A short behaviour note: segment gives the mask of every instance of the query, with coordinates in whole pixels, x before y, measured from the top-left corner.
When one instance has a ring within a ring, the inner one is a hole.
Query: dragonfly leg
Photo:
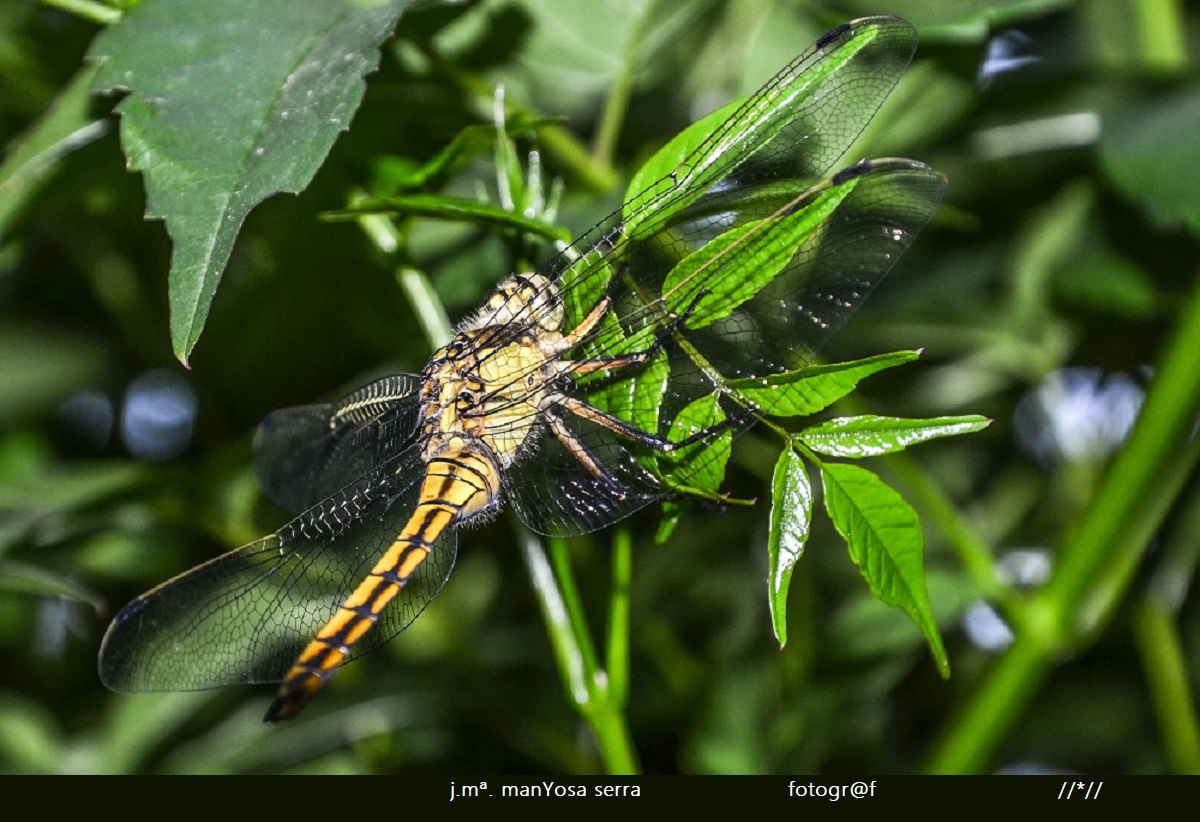
[[[613,415],[599,409],[576,397],[558,393],[549,395],[548,400],[554,405],[578,416],[596,423],[649,448],[664,453],[669,453],[708,438],[728,428],[732,428],[747,419],[754,411],[750,408],[740,409],[722,421],[698,431],[679,441],[672,441],[645,431]]]
[[[677,330],[694,312],[700,301],[711,292],[708,288],[702,288],[697,291],[688,307],[682,312],[673,315],[664,321],[663,333],[658,334],[654,342],[645,350],[628,354],[593,358],[570,363],[570,372],[576,374],[586,374],[601,370],[613,370],[643,363],[660,350]],[[596,306],[571,334],[563,338],[562,350],[568,350],[578,345],[600,320],[611,304],[610,298],[606,297],[598,302]]]
[[[574,457],[595,477],[615,489],[623,489],[622,484],[606,470],[602,464],[597,461],[583,443],[566,426],[558,414],[549,414],[549,427],[554,436],[560,441],[570,454]]]
[[[598,324],[611,307],[611,299],[606,296],[597,302],[597,303],[589,313],[570,333],[564,336],[555,353],[560,353],[570,350],[578,345]]]

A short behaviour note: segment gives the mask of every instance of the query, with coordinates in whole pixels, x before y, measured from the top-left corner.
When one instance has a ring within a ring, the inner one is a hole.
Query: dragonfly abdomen
[[[494,460],[485,450],[452,450],[428,460],[418,503],[403,529],[361,584],[339,606],[335,613],[299,656],[284,678],[265,717],[266,722],[288,719],[298,714],[320,690],[335,669],[349,658],[353,647],[375,624],[384,608],[394,599],[433,550],[438,540],[449,526],[486,510],[499,500],[499,472]]]

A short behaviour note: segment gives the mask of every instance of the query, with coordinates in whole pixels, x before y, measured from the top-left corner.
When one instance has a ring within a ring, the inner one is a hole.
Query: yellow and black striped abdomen
[[[488,454],[473,450],[457,450],[432,458],[427,463],[418,503],[405,526],[366,578],[346,599],[297,659],[285,677],[265,717],[268,722],[289,719],[299,713],[320,690],[335,668],[347,660],[355,643],[374,626],[384,608],[394,599],[428,556],[443,533],[451,524],[480,512],[497,500],[499,492],[499,473],[494,461]]]

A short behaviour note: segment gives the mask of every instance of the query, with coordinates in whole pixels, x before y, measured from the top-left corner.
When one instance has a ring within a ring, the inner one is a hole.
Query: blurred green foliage
[[[455,319],[528,253],[479,223],[403,220],[388,255],[352,222],[321,220],[365,191],[392,193],[469,126],[490,123],[498,84],[516,122],[536,128],[542,175],[564,180],[559,221],[580,232],[614,209],[629,177],[654,150],[700,115],[756,87],[830,26],[867,13],[898,13],[917,24],[923,40],[913,67],[864,137],[860,154],[919,157],[950,178],[945,205],[873,300],[830,347],[833,360],[922,346],[922,361],[872,377],[856,400],[885,415],[987,414],[998,421],[989,430],[876,462],[925,523],[930,596],[955,675],[944,683],[912,621],[870,596],[832,528],[818,524],[792,577],[785,650],[775,643],[767,599],[767,506],[686,511],[669,542],[655,546],[653,517],[633,519],[628,547],[604,533],[551,548],[551,563],[568,566],[598,642],[610,613],[630,621],[625,717],[629,748],[624,765],[652,773],[863,773],[1045,769],[1127,773],[1200,772],[1195,693],[1200,671],[1200,611],[1192,585],[1200,541],[1193,433],[1200,392],[1198,147],[1200,85],[1193,65],[1200,12],[1181,2],[779,2],[627,0],[614,4],[536,0],[429,3],[406,9],[367,83],[361,106],[303,193],[269,198],[245,219],[187,372],[172,356],[167,281],[172,249],[162,222],[144,222],[143,179],[127,171],[108,98],[92,99],[83,54],[124,3],[11,1],[0,5],[0,513],[0,769],[12,772],[597,772],[622,761],[589,731],[558,671],[520,543],[507,516],[462,536],[458,569],[438,600],[399,640],[345,668],[308,714],[284,728],[260,723],[269,688],[141,696],[111,695],[97,681],[94,656],[109,618],[128,599],[194,564],[277,528],[285,516],[258,495],[250,464],[252,427],[270,409],[333,396],[381,372],[418,370],[430,352],[402,272],[420,270]],[[1015,446],[1021,399],[1067,365],[1132,376],[1148,391],[1140,423],[1114,457],[1096,447],[1040,462]],[[173,369],[197,395],[199,414],[188,451],[162,463],[133,459],[118,432],[133,379],[157,368]],[[774,450],[754,432],[735,443],[729,491],[741,498],[769,499]],[[493,162],[436,170],[449,192],[499,201]],[[988,650],[966,626],[994,612],[1013,633],[1010,647]],[[113,408],[109,427],[80,429],[71,401]],[[1015,558],[1045,558],[1049,580],[1019,578]]]

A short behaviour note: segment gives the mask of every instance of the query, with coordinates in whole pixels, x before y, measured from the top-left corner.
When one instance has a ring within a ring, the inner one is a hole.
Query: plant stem
[[[1138,421],[1075,529],[1065,539],[1057,554],[1060,560],[1048,585],[1017,614],[1014,643],[985,677],[980,688],[940,739],[925,769],[941,773],[973,772],[985,767],[999,741],[1063,654],[1079,652],[1106,623],[1127,591],[1137,567],[1164,518],[1200,459],[1200,439],[1193,437],[1194,422],[1200,412],[1200,332],[1200,284],[1180,315],[1179,325],[1165,349]]]
[[[523,529],[520,538],[523,556],[539,602],[567,697],[591,729],[608,774],[635,774],[639,770],[623,710],[623,694],[627,692],[627,660],[622,659],[618,666],[617,687],[613,687],[608,672],[600,668],[587,626],[586,617],[570,565],[566,541],[559,539],[549,540],[550,558],[538,539]],[[609,649],[627,650],[627,640],[614,641],[615,627],[610,626]],[[615,603],[628,597],[626,592],[615,595],[613,613],[618,614],[624,609]],[[614,572],[626,564],[624,560],[614,559]],[[620,624],[623,618],[617,615],[612,625]],[[618,546],[616,550],[619,556],[625,549]]]
[[[70,12],[80,17],[102,25],[110,25],[119,21],[123,15],[123,12],[110,6],[90,0],[40,0],[43,4]]]

